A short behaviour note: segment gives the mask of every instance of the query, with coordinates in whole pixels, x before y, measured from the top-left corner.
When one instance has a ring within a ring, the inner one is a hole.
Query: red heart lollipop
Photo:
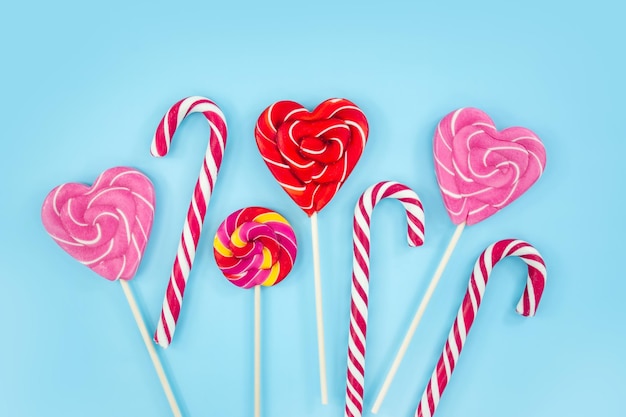
[[[279,101],[270,106],[260,115],[255,130],[255,136],[258,148],[270,171],[282,187],[300,208],[311,218],[313,259],[314,270],[321,394],[322,404],[327,404],[327,393],[324,346],[321,280],[316,213],[324,208],[339,190],[354,168],[360,157],[367,141],[369,129],[366,117],[355,104],[345,99],[334,98],[324,101],[311,112],[296,102],[290,101]]]
[[[320,104],[311,112],[296,102],[290,101],[279,101],[270,106],[260,115],[255,130],[256,141],[260,152],[269,169],[278,182],[300,208],[310,216],[324,208],[340,188],[353,170],[362,153],[368,138],[368,125],[365,115],[355,104],[345,99],[328,99]]]

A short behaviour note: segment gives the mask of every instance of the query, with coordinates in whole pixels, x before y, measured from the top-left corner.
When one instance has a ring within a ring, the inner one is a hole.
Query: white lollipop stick
[[[254,289],[254,417],[260,417],[261,413],[261,349],[261,296],[260,287],[258,284]]]
[[[312,243],[313,254],[314,274],[316,316],[318,343],[319,371],[320,377],[321,399],[322,404],[326,405],[328,402],[326,368],[324,335],[323,312],[320,259],[319,248],[319,242],[317,216],[317,211],[311,215]]]
[[[151,359],[160,381],[174,416],[177,417],[182,417],[182,414],[180,410],[175,397],[157,353],[148,331],[145,323],[137,305],[135,298],[129,284],[126,280],[120,279],[119,281],[126,297],[131,310]]]
[[[441,277],[447,265],[465,227],[466,223],[460,223],[457,227],[443,255],[417,310],[395,358],[376,399],[372,408],[372,413],[376,414],[379,410],[391,384],[408,348],[416,330],[429,303]]]

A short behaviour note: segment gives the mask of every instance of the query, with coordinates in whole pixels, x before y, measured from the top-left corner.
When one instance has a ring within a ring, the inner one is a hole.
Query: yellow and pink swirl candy
[[[218,228],[214,241],[214,255],[218,266],[231,283],[239,287],[248,289],[259,285],[272,286],[282,281],[291,270],[295,261],[297,252],[297,244],[295,234],[292,228],[285,218],[279,214],[266,208],[258,207],[249,207],[238,210],[227,217]]]

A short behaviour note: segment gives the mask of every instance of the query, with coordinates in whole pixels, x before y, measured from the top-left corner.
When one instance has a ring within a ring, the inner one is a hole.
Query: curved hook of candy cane
[[[466,293],[441,355],[415,413],[415,417],[431,417],[435,412],[441,396],[447,385],[457,362],[481,302],[489,276],[495,264],[504,258],[510,256],[520,257],[528,266],[528,274],[526,287],[518,303],[516,311],[523,316],[534,316],[545,286],[547,275],[545,263],[538,251],[530,244],[521,240],[507,239],[492,244],[481,254],[474,267]]]
[[[176,130],[186,117],[193,113],[202,113],[208,121],[210,128],[210,137],[205,156],[190,204],[164,299],[162,310],[154,337],[155,341],[162,347],[167,347],[172,339],[181,308],[186,284],[194,259],[208,205],[218,174],[226,144],[227,134],[227,128],[225,118],[222,112],[216,104],[207,98],[196,96],[192,96],[179,101],[169,109],[159,124],[152,142],[151,149],[152,156],[163,157],[168,153],[172,138]]]
[[[350,327],[349,334],[345,416],[352,417],[361,417],[363,408],[364,378],[366,338],[368,311],[370,232],[370,223],[373,210],[376,204],[384,198],[394,198],[401,202],[406,211],[408,227],[408,242],[410,246],[421,246],[424,241],[424,213],[422,204],[416,193],[406,186],[396,182],[384,181],[376,184],[367,189],[363,194],[356,205],[353,223],[353,246],[354,250],[351,297]]]

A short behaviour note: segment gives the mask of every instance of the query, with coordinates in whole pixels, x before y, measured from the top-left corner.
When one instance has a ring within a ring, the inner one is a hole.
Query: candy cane
[[[526,287],[516,309],[518,313],[524,316],[534,316],[544,289],[547,275],[545,263],[538,251],[528,243],[520,240],[507,239],[494,243],[483,252],[476,263],[470,279],[467,291],[436,367],[418,405],[415,416],[420,417],[431,417],[434,413],[457,362],[469,331],[473,323],[482,300],[486,285],[493,266],[502,259],[508,256],[518,256],[528,265],[528,275]]]
[[[157,329],[153,338],[161,347],[167,347],[171,342],[182,304],[185,287],[194,259],[206,212],[222,160],[227,138],[227,128],[224,116],[218,106],[210,100],[203,97],[194,96],[183,99],[170,108],[159,124],[151,145],[151,154],[156,157],[162,157],[168,153],[172,137],[179,126],[188,115],[194,113],[202,113],[208,121],[210,128],[210,137],[203,164],[197,181],[189,208],[167,288]]]
[[[367,189],[363,194],[356,205],[353,223],[353,246],[354,252],[352,282],[350,325],[348,347],[348,359],[345,416],[354,417],[361,417],[363,408],[364,380],[366,337],[368,310],[369,276],[370,228],[371,215],[376,204],[384,198],[393,198],[399,200],[406,210],[408,226],[408,240],[409,246],[419,246],[423,244],[424,238],[424,216],[423,207],[416,193],[404,185],[394,182],[387,181],[376,184]]]

